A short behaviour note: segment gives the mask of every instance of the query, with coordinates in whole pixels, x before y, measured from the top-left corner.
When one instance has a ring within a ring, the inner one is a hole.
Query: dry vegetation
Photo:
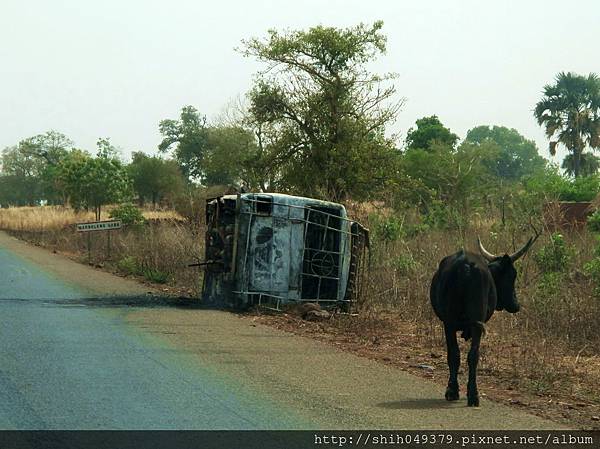
[[[142,211],[147,223],[142,225],[126,226],[118,231],[111,231],[110,249],[108,245],[106,232],[93,233],[91,240],[92,250],[88,253],[88,233],[77,233],[74,224],[94,220],[94,212],[76,212],[69,208],[55,206],[0,209],[0,228],[33,243],[68,255],[84,263],[88,263],[126,275],[135,276],[150,282],[163,284],[165,289],[174,290],[181,295],[197,295],[199,286],[198,271],[186,266],[197,260],[202,253],[203,239],[203,232],[196,227],[188,224],[175,211],[148,210]],[[109,206],[103,219],[108,219]]]
[[[79,223],[95,221],[95,216],[92,210],[84,211],[86,210],[76,211],[71,208],[62,206],[44,206],[42,207],[12,207],[0,209],[0,229],[15,231],[30,231],[34,232],[53,231],[59,230],[70,226]],[[144,217],[149,220],[163,220],[182,221],[182,217],[174,211],[162,210],[143,210]],[[103,212],[102,219],[108,219],[111,208],[109,205]]]
[[[528,407],[536,413],[586,428],[600,428],[600,298],[598,294],[598,278],[583,267],[597,256],[595,236],[585,229],[564,232],[564,271],[548,273],[540,256],[544,248],[553,247],[552,233],[547,228],[530,253],[518,263],[518,296],[523,308],[519,314],[496,313],[488,325],[488,333],[484,341],[480,366],[480,390],[492,399],[508,402],[517,407]],[[363,355],[409,370],[445,383],[447,372],[442,328],[429,306],[429,283],[440,259],[463,246],[473,249],[476,235],[482,235],[488,249],[499,253],[512,251],[523,243],[531,231],[525,228],[495,227],[483,219],[465,229],[447,231],[415,228],[388,239],[373,234],[369,273],[363,281],[360,313],[356,316],[336,316],[327,323],[306,323],[290,315],[262,316],[262,320],[285,329],[330,341]],[[100,233],[94,242],[93,264],[124,274],[137,276],[187,295],[197,295],[200,281],[198,271],[186,266],[203,254],[203,227],[180,220],[170,212],[146,214],[149,220],[143,225],[129,227],[113,233],[111,255],[107,255],[105,236]],[[94,218],[65,209],[44,207],[0,210],[0,227],[37,244],[86,260],[86,237],[74,231],[72,223]],[[354,214],[375,230],[377,218],[389,216],[390,212],[372,206],[354,206]]]

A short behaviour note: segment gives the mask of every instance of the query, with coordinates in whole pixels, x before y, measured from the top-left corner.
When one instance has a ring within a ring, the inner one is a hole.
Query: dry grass
[[[91,211],[86,212],[84,211],[76,212],[72,209],[58,206],[46,206],[42,207],[23,207],[0,209],[0,228],[5,230],[41,232],[51,230],[61,229],[73,224],[80,222],[95,221],[95,214]]]
[[[60,206],[44,206],[40,207],[21,207],[0,209],[0,229],[15,231],[20,231],[41,232],[62,229],[71,225],[84,222],[95,221],[95,216],[93,211],[76,211],[71,208]],[[144,217],[149,220],[166,220],[183,221],[182,217],[174,211],[152,210],[143,210]],[[112,207],[109,206],[103,210],[102,220],[107,220]]]
[[[94,212],[76,212],[69,208],[55,206],[0,209],[0,228],[33,243],[68,255],[83,262],[110,269],[125,275],[129,275],[177,289],[180,294],[198,296],[200,277],[197,270],[186,266],[197,260],[203,252],[204,232],[187,224],[175,211],[144,210],[143,215],[149,221],[144,225],[130,227],[126,226],[118,231],[110,231],[111,239],[109,248],[106,231],[89,234],[76,232],[73,225],[80,222],[95,221]],[[101,219],[108,219],[109,206]],[[91,250],[88,254],[88,237],[90,237]]]

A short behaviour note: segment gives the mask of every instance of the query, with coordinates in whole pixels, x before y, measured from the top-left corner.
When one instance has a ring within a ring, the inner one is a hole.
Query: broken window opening
[[[273,198],[270,196],[257,196],[255,203],[255,212],[260,215],[271,215],[273,207]]]
[[[305,211],[305,217],[306,223],[305,227],[304,248],[301,294],[302,298],[308,300],[335,300],[338,295],[339,277],[341,224],[340,211],[334,208],[322,206],[308,206]]]

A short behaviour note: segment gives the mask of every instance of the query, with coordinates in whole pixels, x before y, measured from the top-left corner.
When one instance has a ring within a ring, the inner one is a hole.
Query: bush
[[[399,255],[392,260],[392,266],[399,274],[406,275],[410,274],[418,268],[418,262],[414,258],[411,253],[406,253],[408,254],[403,254]]]
[[[164,284],[167,283],[169,277],[168,274],[163,272],[159,270],[151,269],[144,269],[143,272],[144,277],[148,280],[154,283]]]
[[[600,175],[582,176],[573,179],[563,176],[557,166],[551,165],[545,169],[528,178],[525,182],[528,191],[538,196],[555,198],[564,201],[590,201],[596,197],[600,191]]]
[[[543,302],[554,299],[560,290],[564,282],[564,278],[562,274],[557,272],[549,272],[543,274],[540,279],[537,285],[537,291],[538,295],[537,300],[543,300]]]
[[[121,220],[124,225],[139,225],[144,223],[145,219],[142,213],[139,208],[134,205],[130,203],[126,203],[119,206],[114,209],[110,212],[109,216],[114,219]]]
[[[453,230],[458,229],[465,225],[468,220],[465,216],[464,211],[458,209],[441,201],[436,200],[429,204],[423,222],[430,228],[446,230]]]
[[[373,233],[373,237],[375,241],[381,241],[387,244],[388,243],[398,240],[403,236],[403,222],[399,219],[393,216],[387,217],[376,215],[370,216],[370,223],[372,223]]]
[[[136,258],[132,256],[127,256],[117,261],[117,268],[122,272],[126,274],[137,275],[141,274],[141,269],[139,264]]]
[[[534,259],[541,271],[545,273],[550,272],[562,272],[566,271],[572,256],[572,250],[566,243],[563,236],[558,233],[553,233],[550,237],[550,242],[543,247],[534,255]]]
[[[588,217],[587,222],[588,229],[593,232],[600,232],[600,209],[595,211],[592,215]]]
[[[595,286],[594,291],[594,296],[600,296],[600,237],[596,237],[597,245],[594,252],[595,254],[594,258],[585,264],[584,263],[583,269],[584,273],[591,278],[592,281]]]
[[[591,201],[597,196],[600,190],[600,179],[596,174],[591,176],[580,176],[571,181],[567,189],[563,190],[560,195],[560,199],[564,201]]]

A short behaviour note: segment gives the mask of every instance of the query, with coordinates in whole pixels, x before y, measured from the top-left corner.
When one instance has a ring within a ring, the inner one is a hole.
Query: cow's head
[[[497,293],[497,301],[496,310],[505,310],[511,313],[517,313],[520,309],[520,305],[517,298],[515,290],[515,282],[517,274],[514,263],[527,252],[540,235],[537,231],[535,236],[531,237],[523,247],[511,255],[506,254],[502,256],[495,255],[486,250],[483,246],[480,239],[478,237],[478,244],[480,253],[488,262],[488,267],[493,277]]]

